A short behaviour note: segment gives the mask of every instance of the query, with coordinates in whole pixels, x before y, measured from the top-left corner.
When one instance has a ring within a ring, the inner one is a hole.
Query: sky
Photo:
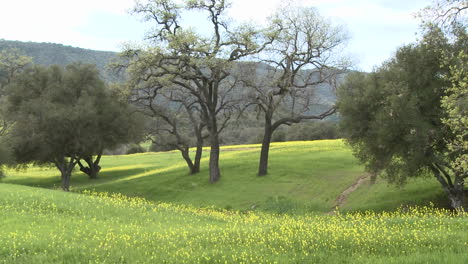
[[[134,4],[133,0],[0,0],[0,39],[41,42],[59,43],[76,47],[99,50],[121,51],[124,43],[138,43],[142,41],[145,32],[150,28],[150,24],[144,23],[137,17],[130,15],[129,11]],[[351,57],[357,70],[369,71],[391,57],[398,47],[415,41],[417,37],[416,33],[419,28],[419,21],[413,16],[419,10],[431,4],[431,0],[295,0],[299,5],[316,7],[321,15],[330,18],[334,23],[346,26],[351,38],[346,51]],[[231,0],[232,4],[229,14],[235,21],[248,21],[260,24],[270,15],[283,0]],[[202,27],[206,18],[192,14],[187,20],[194,27]]]

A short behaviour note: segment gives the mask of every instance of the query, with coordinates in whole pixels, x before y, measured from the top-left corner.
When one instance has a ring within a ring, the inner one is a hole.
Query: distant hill
[[[0,51],[9,48],[16,48],[22,51],[25,55],[33,58],[33,63],[46,66],[56,64],[65,66],[74,62],[81,62],[87,64],[95,64],[101,73],[103,78],[109,81],[114,81],[118,79],[112,74],[108,72],[106,66],[111,60],[117,57],[117,53],[108,51],[99,51],[68,46],[60,44],[50,43],[24,42],[18,41],[13,41],[0,39]]]

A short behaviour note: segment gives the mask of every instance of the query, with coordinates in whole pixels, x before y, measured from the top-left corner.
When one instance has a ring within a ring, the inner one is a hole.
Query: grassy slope
[[[447,212],[430,210],[405,213],[374,215],[323,215],[278,216],[260,213],[243,213],[196,208],[167,204],[157,204],[139,199],[129,199],[121,196],[113,197],[92,196],[0,183],[0,263],[298,263],[468,263],[466,248],[468,244],[467,221],[467,215],[454,217]]]
[[[126,195],[143,197],[150,200],[172,202],[202,206],[214,206],[223,208],[246,209],[254,208],[279,212],[294,210],[328,212],[335,204],[336,197],[363,173],[362,168],[341,140],[324,140],[322,141],[273,143],[271,149],[269,175],[262,177],[256,177],[259,145],[247,145],[226,147],[235,151],[223,151],[221,155],[222,180],[214,185],[208,183],[207,158],[205,154],[202,164],[202,172],[197,175],[188,175],[186,166],[178,152],[150,153],[121,156],[104,156],[102,162],[103,169],[98,180],[92,181],[77,171],[72,178],[72,187],[77,191],[92,189],[99,191],[122,193]],[[430,179],[428,184],[423,180],[410,183],[404,190],[393,187],[387,187],[385,183],[378,184],[370,189],[366,184],[352,194],[343,208],[347,210],[365,209],[370,208],[391,210],[396,208],[402,203],[428,203],[435,195],[438,200],[440,193],[437,184]],[[61,185],[56,169],[31,168],[25,171],[8,171],[9,176],[3,182],[50,188]],[[423,193],[418,191],[421,184],[425,188]]]

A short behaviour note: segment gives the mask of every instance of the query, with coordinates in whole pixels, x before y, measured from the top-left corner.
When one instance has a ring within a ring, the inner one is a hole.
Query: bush
[[[334,122],[324,121],[320,121],[316,122],[311,122],[303,123],[292,126],[288,128],[286,140],[289,141],[315,140],[328,139],[336,139],[341,137],[340,130],[339,132],[338,124]]]
[[[160,145],[152,143],[150,147],[149,146],[149,151],[152,152],[169,151],[174,150],[174,148],[172,148],[169,146],[164,145]]]
[[[146,152],[144,148],[138,144],[133,144],[131,145],[130,145],[126,152],[126,154],[129,154],[142,153]]]

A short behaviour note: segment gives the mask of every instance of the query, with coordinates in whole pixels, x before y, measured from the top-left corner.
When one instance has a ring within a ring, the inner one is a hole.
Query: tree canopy
[[[233,62],[257,53],[270,43],[273,36],[264,34],[251,25],[234,25],[228,22],[227,12],[229,5],[227,1],[221,0],[199,0],[187,1],[180,5],[175,1],[165,0],[137,2],[133,10],[135,14],[142,16],[145,21],[153,22],[154,28],[148,33],[147,38],[150,42],[150,48],[144,49],[129,48],[122,53],[125,60],[124,66],[130,69],[130,74],[143,71],[140,81],[174,86],[184,90],[186,95],[194,98],[199,109],[200,119],[208,132],[208,140],[210,144],[209,179],[211,183],[218,181],[221,175],[219,167],[220,142],[219,136],[232,116],[232,109],[238,103],[233,92],[237,86],[237,82],[230,72]],[[181,20],[182,13],[192,10],[205,14],[210,23],[208,37],[198,33],[190,27],[183,27]]]
[[[62,178],[62,189],[69,190],[71,172],[80,159],[86,159],[93,155],[100,155],[102,150],[133,139],[136,134],[132,132],[135,124],[126,105],[118,102],[108,89],[105,83],[101,80],[95,67],[90,65],[73,64],[64,68],[57,66],[52,66],[48,68],[36,66],[26,70],[22,73],[7,87],[8,99],[7,117],[15,122],[8,134],[6,142],[11,149],[17,166],[33,163],[39,165],[54,165],[60,170]]]
[[[370,74],[358,73],[351,74],[340,88],[338,105],[341,116],[341,125],[347,140],[353,148],[355,154],[366,166],[370,172],[379,173],[391,182],[404,184],[408,177],[416,177],[428,172],[433,174],[445,190],[454,208],[461,208],[463,204],[465,175],[458,173],[450,163],[454,156],[449,153],[447,142],[454,139],[454,132],[442,121],[447,115],[441,104],[442,97],[447,94],[450,83],[445,76],[450,75],[450,67],[443,63],[444,51],[453,51],[463,46],[450,43],[439,28],[433,26],[418,43],[401,47],[396,53],[395,57]]]

